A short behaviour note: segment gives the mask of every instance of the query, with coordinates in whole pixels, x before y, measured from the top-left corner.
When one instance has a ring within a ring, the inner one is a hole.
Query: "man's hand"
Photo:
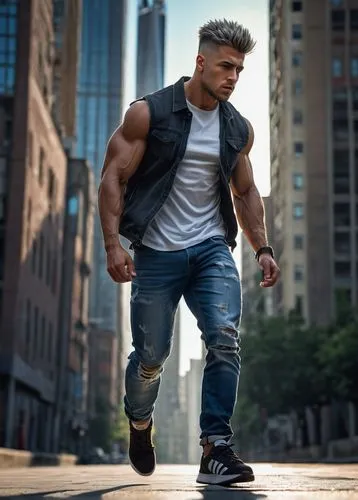
[[[278,266],[275,261],[270,254],[266,253],[262,253],[259,258],[259,265],[263,272],[263,280],[260,282],[260,286],[264,288],[268,287],[272,287],[277,281],[279,277],[280,271]]]
[[[117,244],[112,246],[107,249],[107,270],[109,274],[114,281],[118,283],[123,283],[127,282],[132,281],[132,278],[136,276],[133,260],[128,253],[120,244]]]

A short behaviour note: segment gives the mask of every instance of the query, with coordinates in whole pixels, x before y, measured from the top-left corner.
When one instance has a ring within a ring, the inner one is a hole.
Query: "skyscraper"
[[[165,34],[165,9],[164,0],[154,0],[151,2],[147,0],[143,0],[139,2],[138,17],[138,34],[137,57],[137,84],[136,93],[137,97],[156,91],[163,87],[164,81]]]
[[[283,277],[275,288],[275,300],[279,313],[294,309],[310,322],[325,324],[331,320],[344,302],[353,306],[358,305],[358,167],[358,0],[325,0],[308,1],[270,0],[271,142],[271,175],[274,244]]]
[[[93,167],[96,186],[98,186],[106,145],[111,134],[120,122],[122,110],[122,94],[123,82],[126,0],[86,0],[83,4],[80,67],[77,95],[77,136],[78,140],[77,155],[87,159]],[[94,261],[91,282],[91,289],[90,312],[92,320],[100,327],[108,331],[116,331],[117,315],[117,299],[116,286],[111,280],[106,271],[106,256],[103,246],[102,232],[98,215],[96,213],[94,236]]]
[[[6,0],[0,3],[0,49],[2,64],[0,75],[0,303],[0,446],[24,448],[39,451],[51,451],[51,435],[56,394],[56,345],[58,334],[59,299],[61,287],[61,269],[67,160],[58,132],[52,119],[53,37],[52,2]]]

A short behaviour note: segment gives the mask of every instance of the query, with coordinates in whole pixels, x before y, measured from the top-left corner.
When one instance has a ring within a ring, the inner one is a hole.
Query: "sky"
[[[268,0],[166,0],[167,12],[165,59],[165,85],[170,85],[184,75],[190,76],[194,72],[198,43],[198,30],[200,26],[211,19],[226,19],[236,21],[246,26],[257,41],[255,51],[245,58],[245,66],[230,102],[251,122],[255,133],[254,145],[250,155],[256,184],[262,196],[267,196],[270,190],[269,167],[269,112],[268,23]],[[200,333],[196,326],[196,321],[182,300],[181,305],[181,337],[180,370],[181,376],[188,370],[191,358],[199,358],[201,354],[201,346]],[[135,97],[136,65],[136,38],[137,34],[136,17],[136,2],[131,0],[128,4],[128,28],[126,58],[126,69],[124,99],[124,110]],[[239,269],[241,264],[239,247],[234,252],[234,257]]]

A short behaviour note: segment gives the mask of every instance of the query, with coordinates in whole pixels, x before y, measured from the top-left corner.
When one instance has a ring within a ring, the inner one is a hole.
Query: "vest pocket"
[[[173,131],[165,129],[153,129],[149,137],[148,144],[150,151],[156,156],[163,159],[171,159],[176,151],[179,137],[179,134]]]

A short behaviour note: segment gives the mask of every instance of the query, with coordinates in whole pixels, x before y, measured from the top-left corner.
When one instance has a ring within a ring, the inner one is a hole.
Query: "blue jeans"
[[[197,320],[207,349],[206,364],[204,370],[202,386],[202,404],[200,420],[201,434],[201,445],[221,438],[230,439],[233,433],[230,423],[236,400],[240,368],[239,345],[239,328],[241,313],[241,287],[237,268],[225,240],[221,237],[212,237],[199,244],[180,251],[159,251],[143,246],[135,252],[134,261],[137,275],[132,283],[131,306],[131,322],[134,351],[130,354],[126,374],[125,410],[128,418],[134,421],[148,420],[151,416],[157,396],[164,363],[170,353],[175,313],[182,295]]]

